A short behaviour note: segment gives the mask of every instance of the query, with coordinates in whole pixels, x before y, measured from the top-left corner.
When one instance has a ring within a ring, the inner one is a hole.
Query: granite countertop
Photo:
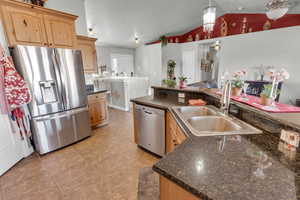
[[[181,106],[188,105],[185,103],[180,103],[177,101],[176,101],[161,97],[160,98],[152,96],[144,96],[146,97],[134,98],[136,99],[131,99],[131,103],[132,102],[143,105],[157,108],[166,110],[171,107],[174,106]]]
[[[91,95],[100,93],[104,93],[108,91],[109,90],[103,89],[95,89],[93,90],[87,90],[87,95]]]
[[[297,174],[291,169],[284,165],[261,148],[243,136],[213,136],[211,137],[190,137],[183,143],[153,166],[154,171],[176,183],[203,200],[293,200],[297,200],[295,179]]]
[[[272,113],[260,110],[249,105],[239,102],[232,100],[231,99],[231,103],[239,107],[244,109],[255,113],[267,118],[268,119],[275,121],[279,123],[285,124],[292,127],[297,130],[300,131],[300,113]],[[152,88],[158,89],[162,89],[181,92],[190,92],[206,94],[207,95],[218,99],[221,97],[215,93],[217,89],[211,89],[195,87],[188,87],[183,89],[177,88],[179,87],[172,88],[161,86],[152,86]]]
[[[136,103],[169,110],[173,115],[180,126],[188,137],[182,144],[176,147],[174,151],[168,154],[153,166],[154,171],[167,178],[203,200],[295,200],[300,195],[298,191],[299,179],[298,170],[300,167],[297,161],[299,156],[299,152],[293,152],[290,158],[277,149],[280,147],[279,140],[264,134],[243,136],[219,136],[199,137],[193,136],[189,130],[171,110],[171,106],[178,106],[177,102],[170,101],[164,98],[149,97],[135,98],[131,101]]]

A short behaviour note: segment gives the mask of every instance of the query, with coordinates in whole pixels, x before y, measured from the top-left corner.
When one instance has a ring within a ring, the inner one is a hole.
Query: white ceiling
[[[86,0],[86,10],[88,27],[92,27],[98,39],[98,45],[105,45],[127,47],[135,48],[137,46],[134,41],[135,35],[139,37],[141,41],[140,43],[146,43],[157,39],[162,35],[168,35],[181,34],[201,25],[202,21],[202,10],[208,6],[208,0]],[[268,0],[216,0],[211,3],[217,7],[218,16],[230,12],[263,12],[265,11],[264,7]],[[291,12],[296,13],[300,13],[300,8],[299,0],[290,0],[293,4]],[[243,11],[238,10],[239,6],[243,8]]]

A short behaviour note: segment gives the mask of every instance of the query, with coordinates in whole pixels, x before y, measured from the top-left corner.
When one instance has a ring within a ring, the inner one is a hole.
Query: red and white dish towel
[[[28,123],[28,119],[29,115],[25,115],[25,110],[24,112],[23,106],[27,104],[31,101],[31,97],[30,90],[22,76],[17,72],[15,68],[11,57],[7,56],[1,44],[0,46],[0,73],[1,71],[0,78],[1,83],[0,88],[0,101],[4,106],[1,107],[1,113],[8,113],[8,111],[11,111],[12,117],[16,122],[19,128],[20,134],[23,139],[25,134],[26,135],[30,133]]]

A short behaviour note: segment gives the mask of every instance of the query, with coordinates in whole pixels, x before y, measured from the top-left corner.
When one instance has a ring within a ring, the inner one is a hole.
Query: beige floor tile
[[[41,200],[132,200],[136,200],[137,196],[138,177],[139,169],[145,167],[153,165],[158,159],[138,148],[133,142],[132,113],[115,110],[110,110],[110,125],[93,130],[92,137],[78,143],[55,152],[42,156],[36,154],[22,161],[0,178],[0,186],[3,186],[3,198],[1,199],[1,187],[0,190],[0,200]]]
[[[103,200],[104,198],[104,194],[101,190],[101,188],[100,184],[94,183],[90,184],[88,184],[76,187],[73,188],[64,192],[63,196],[63,200]]]
[[[25,195],[26,194],[31,194],[38,193],[42,194],[46,193],[46,191],[51,189],[52,190],[57,189],[56,185],[50,177],[45,175],[46,176],[36,176],[25,180],[21,182],[16,182],[14,186],[11,186],[3,189],[4,199],[6,200],[17,199],[21,196]]]
[[[32,192],[24,194],[18,199],[22,200],[61,200],[63,199],[63,195],[62,194],[58,189],[59,188],[51,188],[53,189],[46,190],[42,192]]]

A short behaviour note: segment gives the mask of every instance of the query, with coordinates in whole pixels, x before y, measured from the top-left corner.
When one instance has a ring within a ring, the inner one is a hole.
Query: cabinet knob
[[[26,28],[28,26],[27,22],[24,18],[23,22]]]

